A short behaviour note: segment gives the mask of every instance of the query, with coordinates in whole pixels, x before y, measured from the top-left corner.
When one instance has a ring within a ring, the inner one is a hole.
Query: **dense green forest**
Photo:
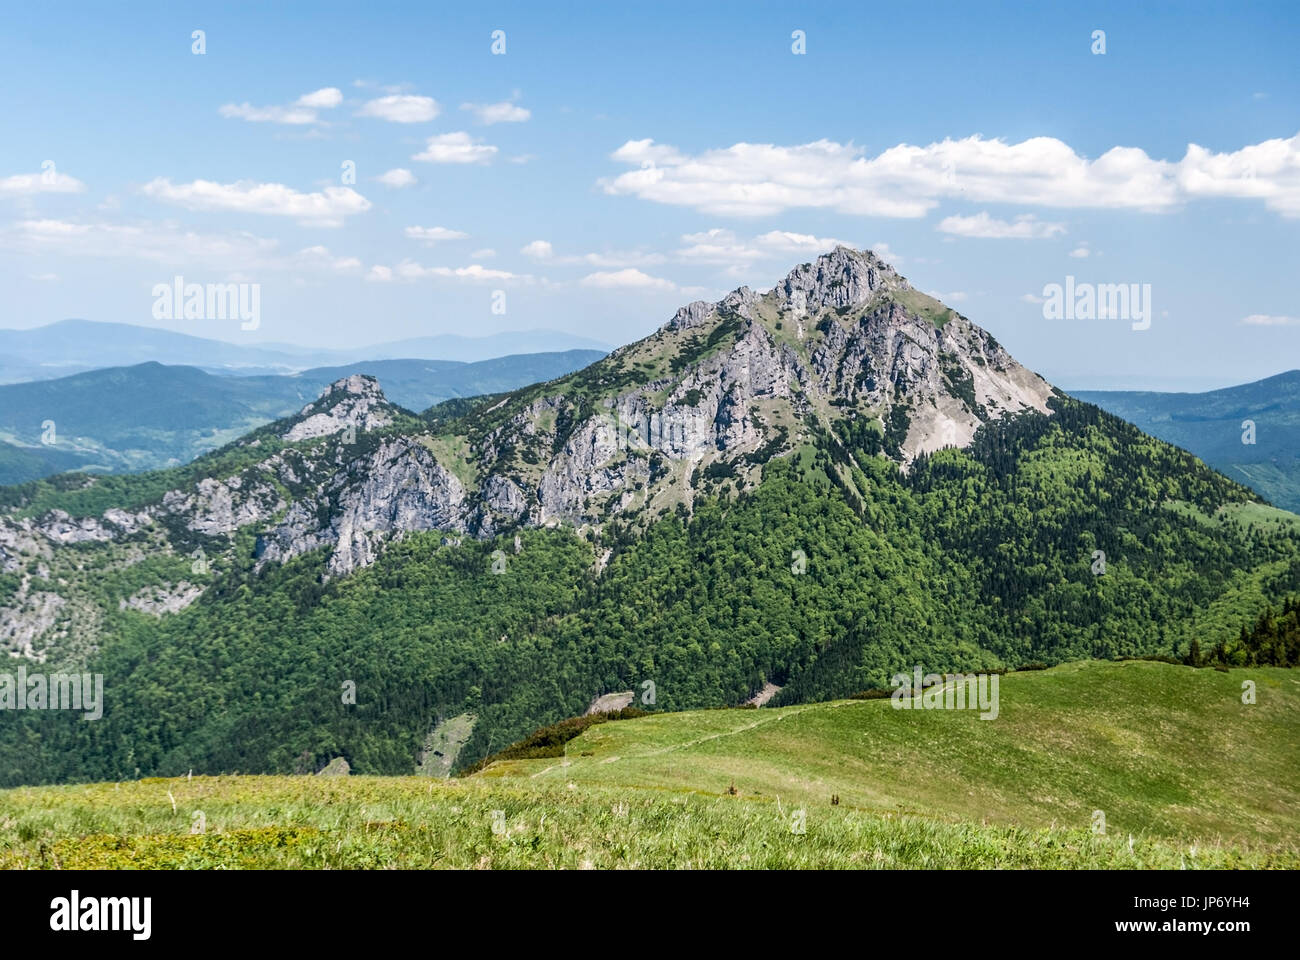
[[[65,712],[10,713],[0,719],[0,785],[206,772],[309,772],[342,755],[357,773],[410,773],[425,737],[439,719],[469,711],[479,718],[458,762],[463,768],[547,723],[582,713],[597,694],[654,685],[654,702],[636,701],[645,710],[740,704],[768,681],[782,686],[777,703],[825,699],[885,685],[890,674],[917,664],[937,672],[1129,655],[1186,656],[1192,648],[1258,658],[1261,611],[1300,589],[1300,531],[1295,516],[1251,502],[1249,493],[1188,455],[1088,405],[1057,398],[1054,416],[1028,414],[986,426],[968,451],[945,450],[915,462],[908,473],[852,443],[874,443],[874,434],[852,434],[769,461],[761,485],[738,496],[725,479],[717,496],[639,530],[613,522],[587,540],[562,529],[524,530],[517,554],[512,539],[444,545],[438,533],[406,535],[369,568],[323,584],[324,551],[252,574],[250,562],[220,575],[199,603],[161,620],[128,609],[110,611],[112,637],[87,668],[104,675],[106,708],[98,722]],[[1270,621],[1294,647],[1295,604]],[[252,536],[241,534],[239,550],[251,561]],[[496,550],[506,553],[504,573],[492,572]],[[355,704],[343,702],[347,684],[355,684]],[[613,549],[599,576],[595,559]]]
[[[1217,645],[1203,655],[1198,642],[1194,641],[1185,660],[1193,666],[1213,665],[1230,667],[1257,666],[1295,667],[1300,664],[1300,597],[1288,597],[1283,604],[1279,615],[1269,606],[1250,629],[1243,626],[1238,637]]]

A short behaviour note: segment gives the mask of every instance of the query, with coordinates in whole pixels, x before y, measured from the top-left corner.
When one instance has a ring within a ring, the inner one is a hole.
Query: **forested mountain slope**
[[[80,665],[104,675],[107,706],[98,722],[45,711],[0,716],[0,783],[117,778],[146,773],[311,771],[342,755],[356,772],[412,772],[440,720],[470,717],[473,731],[456,761],[463,767],[544,723],[583,712],[595,695],[633,689],[654,710],[738,704],[772,682],[782,704],[844,696],[918,663],[935,672],[1121,655],[1177,654],[1227,641],[1300,586],[1300,534],[1295,516],[1257,503],[1253,494],[1186,453],[1059,392],[1014,361],[986,331],[921,293],[872,255],[839,248],[761,295],[742,289],[716,304],[690,304],[655,334],[567,377],[503,395],[441,403],[417,417],[389,404],[373,379],[340,380],[302,414],[267,426],[185,468],[127,478],[60,478],[2,492],[8,509],[0,524],[0,641],[28,661]]]
[[[1126,391],[1073,391],[1073,395],[1130,421],[1146,432],[1191,451],[1218,470],[1256,490],[1275,505],[1300,514],[1300,370],[1293,370],[1255,382],[1202,393],[1173,393]]]

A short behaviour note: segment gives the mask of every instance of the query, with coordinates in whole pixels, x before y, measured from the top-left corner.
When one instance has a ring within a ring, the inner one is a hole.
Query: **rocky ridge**
[[[716,302],[688,303],[650,337],[621,348],[582,372],[486,401],[453,418],[428,414],[416,425],[404,420],[372,378],[356,375],[337,381],[294,419],[262,430],[244,441],[252,462],[230,476],[205,476],[140,508],[78,517],[56,508],[38,517],[0,516],[0,573],[22,577],[20,588],[0,597],[0,644],[16,655],[39,656],[47,634],[60,630],[61,587],[32,584],[31,569],[79,545],[99,545],[114,564],[132,563],[125,545],[230,565],[239,534],[253,530],[256,568],[329,547],[327,576],[343,576],[374,561],[388,539],[434,529],[486,539],[517,526],[599,527],[614,516],[647,522],[728,485],[740,491],[758,482],[763,464],[855,421],[880,437],[880,452],[905,468],[917,456],[945,446],[966,446],[982,423],[1025,409],[1046,410],[1052,387],[1015,361],[984,329],[917,290],[875,255],[842,247],[794,270],[766,294],[742,287]],[[182,596],[167,600],[175,575],[157,591],[138,589],[113,601],[116,608],[158,614],[194,601],[206,583],[200,576],[187,579]]]

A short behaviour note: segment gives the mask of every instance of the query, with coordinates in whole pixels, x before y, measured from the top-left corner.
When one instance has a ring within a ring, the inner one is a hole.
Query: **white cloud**
[[[1283,326],[1300,325],[1300,318],[1283,315],[1252,314],[1241,319],[1239,323],[1244,325],[1259,326]]]
[[[30,196],[41,193],[78,193],[86,191],[86,185],[81,181],[51,168],[39,173],[15,175],[0,179],[0,197]]]
[[[1267,208],[1289,218],[1300,217],[1300,133],[1289,139],[1274,139],[1246,146],[1232,153],[1213,153],[1195,144],[1189,145],[1186,156],[1178,166],[1178,183],[1185,195],[1197,197],[1261,198]]]
[[[392,188],[402,188],[414,185],[419,181],[410,170],[403,168],[394,168],[374,178],[375,181]]]
[[[535,260],[561,265],[582,265],[604,268],[614,268],[657,265],[665,262],[666,258],[661,254],[643,251],[613,251],[595,252],[577,255],[556,256],[552,245],[549,241],[535,240],[521,248],[520,253]]]
[[[682,240],[687,246],[677,250],[677,256],[694,262],[735,267],[765,259],[782,258],[788,259],[791,255],[815,257],[846,243],[833,238],[823,238],[789,231],[773,230],[746,241],[739,239],[735,232],[727,229],[716,228],[706,231],[682,235]]]
[[[224,104],[218,111],[221,116],[253,122],[267,122],[291,125],[314,124],[320,122],[318,111],[322,109],[330,109],[339,105],[343,98],[340,89],[328,87],[303,95],[287,106],[275,106],[255,107],[246,102],[242,104]]]
[[[1091,251],[1086,243],[1081,243],[1079,246],[1069,252],[1069,256],[1073,258],[1087,258],[1091,255]]]
[[[679,256],[697,263],[729,265],[739,262],[748,262],[764,258],[767,254],[756,247],[741,242],[733,231],[716,228],[706,231],[683,235],[682,239],[688,246],[677,251]]]
[[[1040,221],[1032,214],[1024,214],[1009,222],[991,217],[987,211],[971,216],[950,216],[941,221],[936,228],[941,232],[971,238],[1000,239],[1040,239],[1049,238],[1066,232],[1065,224]]]
[[[436,118],[440,112],[440,107],[436,100],[425,96],[402,94],[393,94],[368,101],[356,115],[361,116],[376,117],[390,122],[410,124],[427,122]]]
[[[515,155],[508,158],[509,163],[521,165],[526,164],[537,157],[535,154],[527,153],[525,154]]]
[[[1030,293],[1025,293],[1019,299],[1023,302],[1033,304],[1041,304],[1045,302],[1043,297]]]
[[[342,102],[343,98],[341,91],[337,88],[327,87],[302,96],[295,103],[300,106],[329,109],[336,107]]]
[[[634,266],[651,266],[664,263],[667,259],[662,254],[639,251],[606,251],[589,253],[572,258],[562,258],[561,262],[579,263],[596,267],[611,268]]]
[[[198,180],[185,184],[174,184],[167,178],[157,178],[140,188],[146,196],[192,210],[241,212],[295,217],[302,222],[320,226],[339,226],[345,217],[366,211],[372,206],[366,198],[347,187],[329,187],[320,192],[304,194],[282,184],[245,181],[227,184]]]
[[[496,256],[496,250],[489,248],[485,248],[472,252],[469,257],[474,260],[484,259],[494,257]]]
[[[665,279],[653,277],[633,268],[609,272],[595,272],[584,277],[579,281],[582,286],[609,289],[643,289],[676,290],[676,285]]]
[[[454,132],[429,137],[424,151],[412,156],[413,160],[436,163],[468,164],[489,162],[499,150],[496,146],[487,145],[465,132]]]
[[[709,213],[740,216],[772,215],[791,209],[826,209],[848,214],[920,218],[946,198],[959,197],[967,201],[1069,208],[1101,208],[1164,211],[1197,196],[1257,197],[1283,216],[1300,216],[1300,136],[1274,140],[1217,155],[1192,143],[1180,162],[1153,159],[1140,148],[1116,146],[1090,161],[1056,138],[1036,137],[1015,144],[976,136],[918,146],[899,144],[871,157],[861,148],[824,139],[797,146],[741,143],[692,155],[647,139],[628,141],[610,156],[635,169],[599,183],[607,193],[636,196],[654,202],[691,207]]]
[[[783,253],[819,255],[840,246],[852,246],[842,241],[831,238],[819,238],[814,235],[774,230],[756,237],[755,241],[760,247],[775,252]]]
[[[296,266],[308,268],[315,268],[344,273],[349,273],[361,268],[361,261],[354,257],[337,257],[326,247],[318,245],[303,249],[297,254],[294,262]]]
[[[498,103],[488,104],[462,103],[461,110],[472,111],[480,123],[487,125],[505,122],[509,123],[524,122],[530,119],[531,113],[528,109],[520,107],[511,101],[503,101]]]
[[[430,278],[445,278],[476,282],[494,282],[518,284],[533,284],[536,278],[528,274],[517,274],[512,272],[487,268],[479,264],[471,264],[465,267],[456,268],[444,267],[427,267],[409,260],[404,260],[395,267],[373,266],[366,278],[373,282],[390,282],[396,280],[412,281]]]
[[[433,227],[410,226],[405,229],[405,235],[409,238],[418,240],[430,244],[442,241],[458,240],[468,238],[469,234],[439,226]]]

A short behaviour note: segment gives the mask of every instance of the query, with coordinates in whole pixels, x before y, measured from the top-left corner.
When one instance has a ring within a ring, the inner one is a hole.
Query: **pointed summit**
[[[333,434],[351,427],[361,430],[384,426],[391,422],[391,408],[377,380],[370,375],[354,374],[331,383],[314,402],[304,407],[293,427],[282,438],[290,442]]]
[[[893,268],[870,251],[861,251],[838,245],[834,250],[794,269],[773,289],[784,306],[796,312],[859,306],[869,302],[880,289],[891,290],[907,287],[907,283]]]

